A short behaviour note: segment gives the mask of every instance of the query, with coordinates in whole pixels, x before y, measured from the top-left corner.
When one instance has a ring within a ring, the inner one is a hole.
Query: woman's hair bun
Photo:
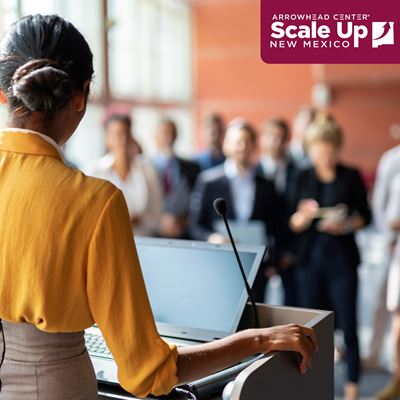
[[[61,108],[68,102],[71,97],[73,89],[73,84],[67,73],[58,67],[57,63],[51,60],[45,59],[38,59],[29,61],[17,69],[13,75],[10,95],[14,97],[21,102],[30,111],[44,112],[47,115],[51,115]]]

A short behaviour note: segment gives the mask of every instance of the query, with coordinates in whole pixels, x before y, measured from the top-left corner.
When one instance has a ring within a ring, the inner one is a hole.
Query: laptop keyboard
[[[96,334],[85,332],[85,338],[86,346],[88,351],[91,356],[103,357],[104,358],[111,359],[113,358],[111,353],[106,344],[102,336]]]
[[[85,332],[85,340],[86,346],[88,353],[92,356],[100,357],[108,359],[113,359],[113,357],[105,342],[104,338],[100,335],[95,333]],[[171,340],[170,342],[175,344],[177,348],[184,347],[188,345],[187,343],[180,343],[179,340]]]

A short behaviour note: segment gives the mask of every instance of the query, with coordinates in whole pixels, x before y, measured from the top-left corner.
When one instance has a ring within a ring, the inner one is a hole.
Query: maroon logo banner
[[[337,0],[330,2],[311,0],[261,0],[261,58],[268,63],[400,63],[400,0]]]

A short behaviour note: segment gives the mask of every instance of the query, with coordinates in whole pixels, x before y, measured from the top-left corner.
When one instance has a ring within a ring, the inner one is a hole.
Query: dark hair
[[[223,130],[224,128],[224,124],[223,119],[221,115],[216,113],[212,113],[204,116],[202,121],[204,125],[217,125],[218,127],[218,129]]]
[[[112,123],[115,122],[117,122],[125,124],[128,129],[131,130],[132,124],[132,120],[130,116],[125,114],[113,114],[109,116],[106,119],[104,124],[106,128]]]
[[[244,119],[239,117],[232,120],[228,125],[227,130],[234,128],[239,130],[243,130],[247,132],[251,141],[254,144],[258,143],[257,142],[257,136],[258,138],[257,132],[253,125]]]
[[[57,15],[37,15],[25,16],[11,25],[1,43],[0,56],[0,88],[7,97],[12,111],[20,110],[26,113],[35,112],[42,112],[46,118],[51,118],[56,112],[67,104],[75,90],[82,90],[85,81],[90,80],[93,74],[93,56],[88,44],[82,35],[73,25]]]
[[[173,136],[173,142],[175,142],[177,138],[178,132],[176,123],[171,119],[167,117],[162,117],[161,120],[161,124],[167,124],[170,129]]]
[[[276,127],[282,130],[283,131],[285,140],[287,140],[289,137],[289,133],[290,133],[288,124],[284,119],[278,118],[273,118],[275,119],[268,120],[264,122],[262,126],[262,130],[264,130],[266,128],[271,126]]]

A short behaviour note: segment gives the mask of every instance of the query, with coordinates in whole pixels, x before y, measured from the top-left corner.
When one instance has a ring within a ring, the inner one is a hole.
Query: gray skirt
[[[84,332],[70,333],[50,333],[42,332],[32,325],[24,323],[18,324],[8,322],[2,321],[5,340],[5,358],[0,370],[0,376],[2,384],[0,395],[0,400],[97,400],[97,384],[93,367],[85,347]],[[3,349],[1,345],[0,350],[0,356]]]

